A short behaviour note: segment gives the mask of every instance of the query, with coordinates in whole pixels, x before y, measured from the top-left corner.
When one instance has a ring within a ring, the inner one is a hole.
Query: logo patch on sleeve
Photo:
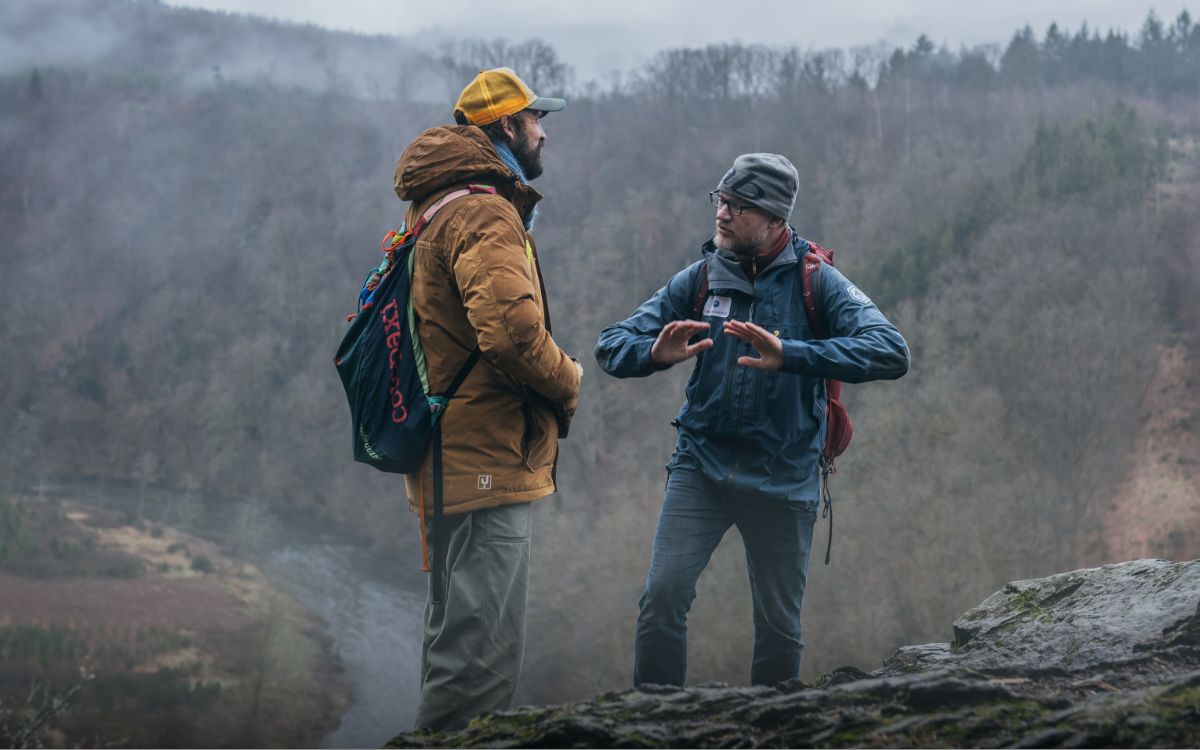
[[[729,317],[731,306],[731,298],[717,295],[711,295],[708,300],[703,311],[703,316],[708,317],[716,317],[725,318]]]
[[[871,300],[859,289],[855,286],[848,286],[847,293],[851,300],[859,304],[864,305],[872,304]]]

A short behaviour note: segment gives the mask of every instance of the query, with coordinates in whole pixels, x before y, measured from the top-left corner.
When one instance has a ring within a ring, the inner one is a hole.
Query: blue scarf
[[[528,184],[528,181],[523,170],[511,148],[505,143],[497,141],[492,141],[495,150],[501,159],[511,170],[517,174],[522,184]],[[538,206],[535,205],[529,215],[524,221],[524,225],[527,231],[532,229],[538,213]]]

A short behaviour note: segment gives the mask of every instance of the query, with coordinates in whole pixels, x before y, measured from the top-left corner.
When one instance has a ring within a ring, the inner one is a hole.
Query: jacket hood
[[[417,204],[434,195],[468,183],[480,183],[496,187],[499,194],[509,198],[523,218],[542,196],[534,189],[521,183],[517,175],[505,165],[482,130],[472,126],[445,126],[431,128],[420,134],[405,150],[396,167],[394,187],[399,198]]]

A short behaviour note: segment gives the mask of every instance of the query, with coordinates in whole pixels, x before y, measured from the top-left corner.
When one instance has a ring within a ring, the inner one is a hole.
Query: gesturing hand
[[[671,365],[683,361],[714,345],[711,338],[705,338],[693,344],[687,342],[697,334],[709,332],[710,323],[692,320],[677,320],[669,323],[661,330],[651,349],[651,358],[656,364]]]
[[[738,358],[737,364],[767,370],[778,370],[782,366],[783,358],[783,349],[781,340],[770,332],[753,323],[731,320],[724,323],[724,332],[749,345],[758,351],[759,357],[743,356]]]

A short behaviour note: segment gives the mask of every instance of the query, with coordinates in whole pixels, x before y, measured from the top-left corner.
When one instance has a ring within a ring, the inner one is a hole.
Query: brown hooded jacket
[[[412,303],[427,364],[430,393],[443,392],[477,344],[483,354],[443,413],[443,494],[446,514],[534,500],[553,493],[560,421],[565,426],[575,408],[580,384],[579,369],[552,338],[538,259],[522,221],[542,197],[504,164],[480,128],[455,126],[430,128],[415,139],[398,161],[394,187],[400,199],[410,201],[406,224],[412,227],[424,211],[443,196],[472,184],[492,185],[497,194],[473,194],[455,199],[441,208],[415,244]],[[420,473],[405,478],[412,511],[433,517],[432,460],[427,457]]]

